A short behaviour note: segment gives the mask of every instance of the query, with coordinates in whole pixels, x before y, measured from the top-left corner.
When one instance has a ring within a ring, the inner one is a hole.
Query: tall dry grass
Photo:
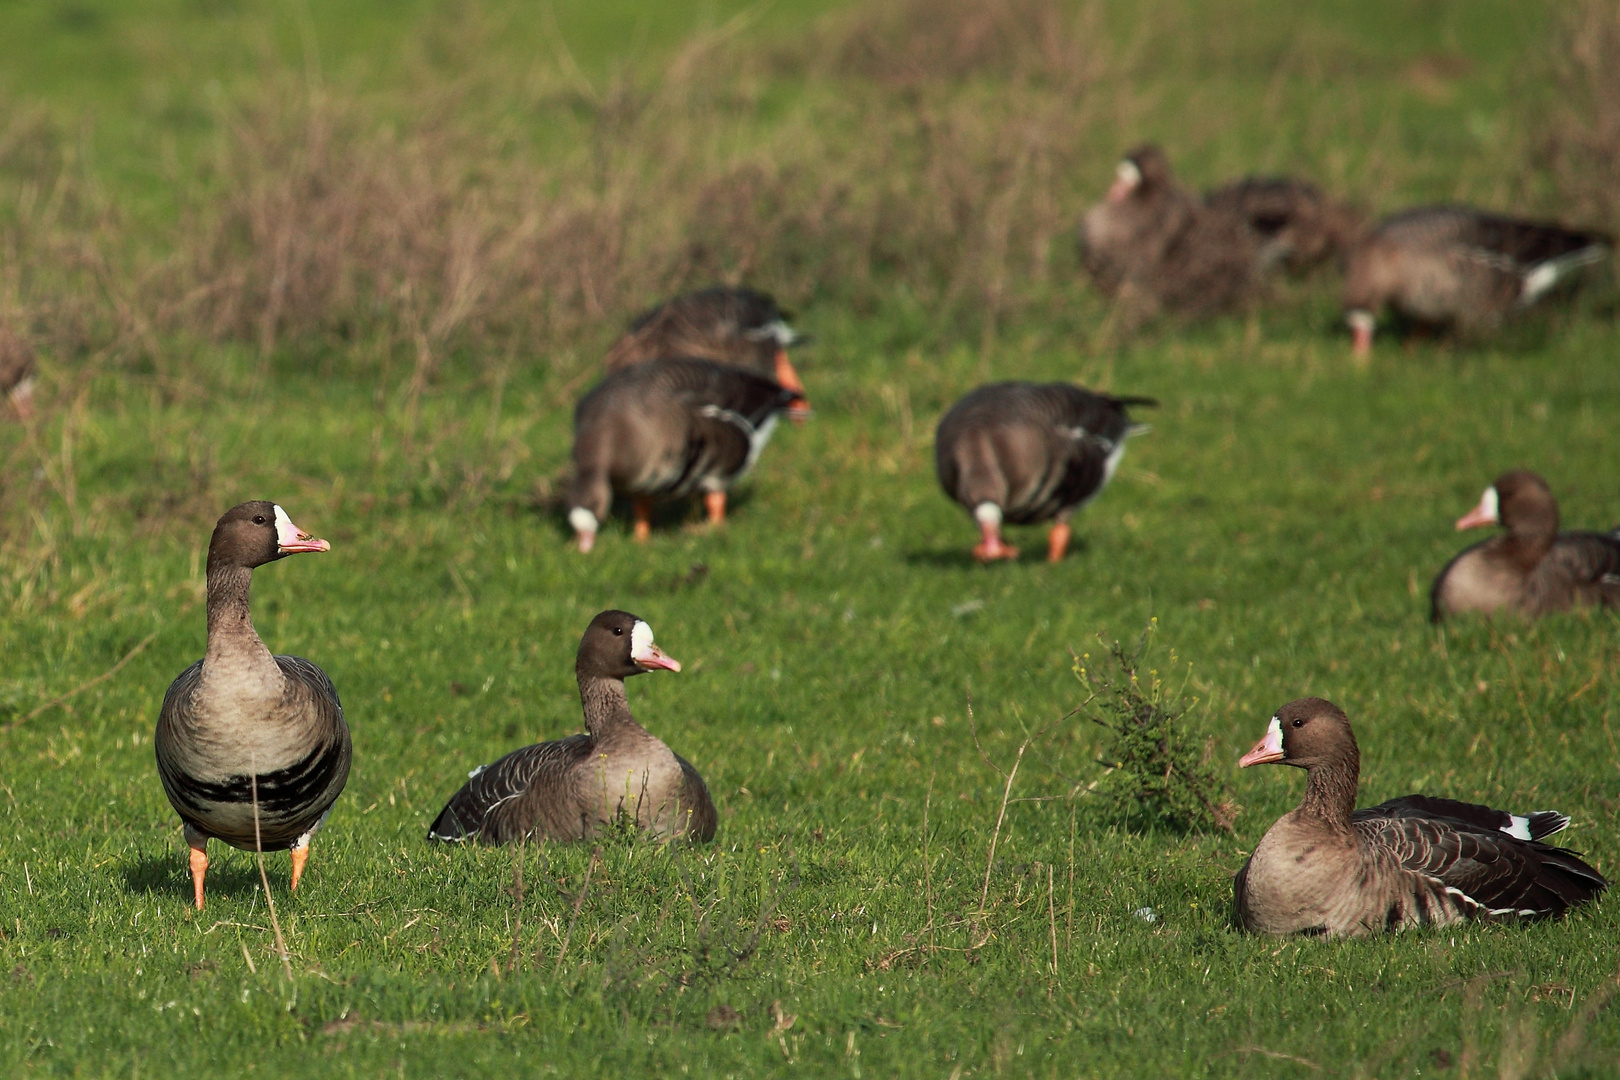
[[[1560,8],[1561,23],[1553,70],[1556,90],[1537,162],[1550,175],[1560,204],[1560,215],[1568,220],[1598,226],[1620,236],[1620,0],[1577,0]]]

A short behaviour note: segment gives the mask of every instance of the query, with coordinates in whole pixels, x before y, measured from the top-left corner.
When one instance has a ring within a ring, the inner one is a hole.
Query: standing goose
[[[1247,177],[1208,191],[1203,198],[1207,208],[1242,217],[1259,242],[1259,263],[1263,270],[1279,264],[1292,274],[1305,273],[1346,249],[1361,227],[1359,215],[1349,207],[1325,196],[1313,183],[1286,177]]]
[[[1370,351],[1379,312],[1387,305],[1401,318],[1427,327],[1477,333],[1490,330],[1515,311],[1533,305],[1582,268],[1605,261],[1611,242],[1600,234],[1486,213],[1469,207],[1445,205],[1411,209],[1384,219],[1349,251],[1342,304],[1358,355]]]
[[[1468,919],[1510,920],[1554,917],[1598,897],[1609,883],[1574,852],[1541,842],[1569,824],[1565,816],[1548,810],[1521,816],[1483,806],[1418,795],[1407,796],[1355,811],[1360,755],[1348,718],[1336,705],[1316,697],[1286,704],[1272,719],[1265,737],[1239,762],[1243,767],[1276,762],[1308,770],[1307,788],[1299,806],[1271,826],[1233,882],[1237,923],[1251,932],[1278,935],[1297,933],[1356,937],[1423,924],[1442,926]]]
[[[576,407],[574,447],[575,478],[571,486],[569,521],[577,533],[580,551],[589,551],[615,492],[632,497],[635,539],[642,542],[649,536],[652,499],[679,498],[702,492],[711,524],[724,521],[727,490],[751,468],[770,439],[782,411],[803,395],[751,370],[695,359],[660,359],[627,367],[613,373],[584,396]]]
[[[803,395],[804,387],[788,356],[788,349],[809,340],[790,325],[791,313],[782,310],[771,295],[745,288],[717,286],[677,296],[640,315],[606,355],[608,372],[652,360],[676,357],[689,357],[756,369],[774,378],[778,383]],[[799,420],[809,414],[808,400],[802,397],[790,406],[790,415]]]
[[[346,782],[351,762],[350,737],[337,693],[323,670],[305,658],[272,655],[254,630],[248,606],[252,569],[294,553],[329,551],[329,543],[300,531],[280,506],[268,501],[251,501],[232,508],[219,519],[212,536],[207,563],[207,646],[204,658],[186,669],[169,687],[158,720],[154,744],[160,777],[170,802],[183,821],[197,909],[203,908],[208,839],[216,838],[245,851],[291,849],[293,890],[298,886],[313,835],[320,829]]]
[[[429,830],[429,840],[507,843],[532,835],[564,841],[590,838],[621,817],[657,839],[679,837],[706,842],[716,835],[717,813],[704,782],[692,765],[637,723],[629,709],[623,680],[653,670],[681,671],[681,664],[658,649],[648,623],[625,611],[611,610],[598,614],[584,632],[575,662],[586,733],[525,747],[472,771],[438,816]]]
[[[1162,309],[1202,316],[1239,305],[1256,291],[1261,263],[1256,238],[1243,216],[1208,204],[1178,183],[1161,148],[1148,143],[1131,151],[1119,164],[1105,201],[1091,208],[1083,219],[1080,238],[1084,265],[1100,290],[1148,315]]]
[[[34,354],[26,339],[14,331],[4,322],[0,320],[0,393],[5,395],[18,418],[26,421],[33,415],[34,365]]]
[[[1532,472],[1514,469],[1500,476],[1485,490],[1477,507],[1455,523],[1458,530],[1491,524],[1502,524],[1506,533],[1466,548],[1443,568],[1431,588],[1431,619],[1437,623],[1449,615],[1471,612],[1489,614],[1503,609],[1531,619],[1586,603],[1620,608],[1620,529],[1615,533],[1559,532],[1559,510],[1545,479]]]
[[[1071,534],[1068,520],[1072,513],[1098,495],[1111,479],[1124,452],[1126,438],[1146,428],[1132,423],[1126,407],[1157,405],[1153,398],[1100,395],[1066,383],[1036,383],[1012,381],[982,385],[955,403],[939,422],[935,443],[937,475],[946,494],[967,509],[979,524],[982,539],[972,553],[981,562],[1017,558],[1018,551],[1001,540],[1002,523],[1023,524],[1052,520],[1048,556],[1052,563],[1062,560]]]

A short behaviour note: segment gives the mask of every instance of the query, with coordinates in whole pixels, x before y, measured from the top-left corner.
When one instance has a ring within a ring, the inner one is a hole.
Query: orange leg
[[[204,879],[209,862],[206,852],[206,839],[199,841],[190,841],[190,850],[189,865],[194,888],[195,908],[200,911],[204,906]]]
[[[633,515],[634,519],[633,536],[637,542],[646,542],[650,537],[651,500],[644,497],[637,497],[633,502]]]
[[[724,491],[704,493],[704,501],[708,519],[710,525],[719,525],[724,523],[726,510],[726,501],[727,497]]]
[[[1004,543],[1001,538],[999,525],[982,522],[980,524],[982,539],[979,545],[975,546],[972,553],[975,559],[986,563],[999,560],[1015,560],[1018,556],[1018,549]]]
[[[1049,544],[1048,561],[1052,563],[1063,561],[1071,535],[1071,526],[1066,522],[1060,521],[1053,524],[1049,534]]]
[[[291,876],[291,890],[296,892],[309,854],[307,843],[302,847],[295,847],[290,852],[292,869]]]

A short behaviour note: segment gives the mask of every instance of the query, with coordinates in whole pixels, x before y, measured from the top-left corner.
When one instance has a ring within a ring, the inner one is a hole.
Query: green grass
[[[1278,311],[1190,330],[1166,325],[1127,345],[1067,333],[1102,314],[1082,289],[1053,321],[1007,326],[981,350],[938,339],[904,295],[872,313],[801,303],[800,321],[819,336],[804,371],[819,416],[777,436],[723,532],[673,517],[642,547],[615,518],[589,558],[568,550],[562,520],[537,496],[566,464],[571,387],[538,355],[486,370],[453,363],[418,402],[393,385],[286,354],[271,368],[240,347],[173,342],[165,375],[44,358],[50,412],[35,433],[0,427],[10,528],[0,553],[0,949],[0,1070],[10,1075],[434,1075],[1265,1076],[1322,1075],[1617,1075],[1620,1029],[1602,1013],[1620,920],[1611,902],[1554,925],[1467,928],[1367,942],[1259,941],[1230,926],[1230,877],[1270,822],[1299,798],[1297,772],[1234,767],[1282,701],[1318,693],[1346,707],[1362,740],[1365,804],[1413,790],[1574,816],[1567,840],[1610,874],[1619,865],[1614,616],[1582,612],[1531,625],[1426,623],[1427,582],[1463,541],[1449,526],[1500,470],[1526,464],[1549,476],[1570,528],[1614,525],[1612,422],[1620,404],[1612,325],[1592,311],[1558,317],[1483,346],[1386,343],[1360,368],[1333,332],[1331,285],[1291,291]],[[248,497],[273,497],[334,549],[257,573],[254,618],[272,649],[311,656],[335,679],[355,735],[355,769],[294,898],[282,855],[265,860],[295,979],[282,977],[252,857],[216,846],[208,909],[192,912],[180,833],[157,780],[149,740],[164,688],[203,648],[201,553],[218,512]],[[521,902],[513,885],[517,851],[430,847],[425,826],[470,768],[522,743],[578,730],[572,654],[591,615],[613,605],[641,614],[686,670],[632,681],[635,714],[704,773],[722,813],[717,843],[685,852],[625,842],[527,849]],[[930,434],[940,411],[979,380],[1064,377],[1163,400],[1106,494],[1078,518],[1071,558],[1054,568],[1036,560],[1041,534],[1014,531],[1027,559],[985,570],[966,558],[975,529],[933,481]],[[1097,778],[1098,728],[1065,714],[1083,699],[1070,651],[1099,653],[1096,637],[1133,639],[1153,619],[1160,670],[1200,700],[1192,718],[1243,810],[1234,834],[1177,834],[1074,787]],[[1392,52],[1362,90],[1405,103],[1386,141],[1444,147],[1468,94],[1434,103],[1400,83],[1407,46],[1474,56],[1470,87],[1509,86],[1525,18],[1494,4],[1479,24],[1449,6],[1396,42],[1358,10],[1304,18],[1290,31]],[[1217,100],[1265,90],[1214,38],[1199,76]],[[406,28],[350,3],[351,51],[373,63]],[[564,12],[603,64],[628,24],[617,10]],[[969,730],[970,693],[980,746],[1004,770],[1033,731],[1013,789],[1009,804],[979,909],[1004,786]],[[1236,118],[1230,139],[1288,161],[1290,138]],[[67,108],[41,62],[9,90]],[[1213,132],[1198,177],[1243,167]],[[170,28],[178,13],[108,7],[108,17]],[[106,672],[153,634],[115,675],[34,716],[34,709]],[[41,58],[77,48],[34,21]],[[1446,184],[1492,190],[1483,163]],[[792,32],[791,12],[774,12],[760,39]],[[247,46],[216,30],[207,57]],[[1168,98],[1147,124],[1178,124]],[[646,31],[654,49],[683,27]]]

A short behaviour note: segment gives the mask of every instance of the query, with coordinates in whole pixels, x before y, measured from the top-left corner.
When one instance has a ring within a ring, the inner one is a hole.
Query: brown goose
[[[1431,619],[1437,623],[1449,615],[1472,612],[1489,614],[1503,609],[1531,619],[1586,603],[1620,607],[1620,529],[1616,533],[1560,532],[1558,505],[1544,479],[1532,472],[1514,469],[1497,478],[1483,494],[1477,507],[1455,523],[1458,530],[1491,524],[1502,524],[1507,533],[1474,545],[1457,554],[1441,571],[1431,589]]]
[[[1313,183],[1286,177],[1246,177],[1207,192],[1203,200],[1210,209],[1239,216],[1246,222],[1260,244],[1258,255],[1262,270],[1278,265],[1293,274],[1305,273],[1346,249],[1361,229],[1360,216],[1351,208],[1326,197]]]
[[[781,385],[804,394],[804,387],[788,356],[788,349],[809,340],[790,325],[791,313],[783,310],[769,294],[743,288],[717,286],[677,296],[640,315],[607,353],[606,366],[609,372],[654,359],[688,357],[752,368],[771,376]],[[809,403],[803,396],[789,407],[792,418],[801,419],[809,414]]]
[[[1083,219],[1080,236],[1084,265],[1101,291],[1148,315],[1162,309],[1203,316],[1238,305],[1254,295],[1262,262],[1256,238],[1243,216],[1209,206],[1195,194],[1179,185],[1161,148],[1148,143],[1131,151],[1116,167],[1116,177],[1104,201],[1091,208]]]
[[[207,563],[207,646],[204,658],[186,669],[169,687],[158,719],[154,744],[160,777],[169,800],[183,821],[197,908],[203,908],[208,839],[216,838],[242,850],[291,850],[293,890],[298,886],[313,835],[320,829],[346,782],[351,762],[350,737],[337,693],[323,670],[305,658],[272,655],[254,630],[248,606],[252,569],[294,553],[329,551],[329,543],[298,530],[281,507],[265,500],[236,505],[219,519],[212,536]]]
[[[1509,920],[1554,917],[1596,898],[1608,886],[1605,878],[1571,851],[1540,842],[1569,824],[1565,816],[1548,810],[1521,816],[1479,805],[1413,794],[1355,811],[1360,753],[1348,719],[1341,709],[1318,697],[1289,702],[1272,718],[1265,737],[1239,762],[1243,767],[1277,762],[1308,770],[1307,788],[1299,806],[1271,826],[1233,882],[1237,923],[1252,932],[1279,935],[1298,933],[1356,937],[1423,924],[1441,926],[1467,919]]]
[[[0,322],[0,393],[5,394],[19,419],[26,420],[33,416],[34,364],[33,351],[26,339],[14,331],[5,322]]]
[[[615,492],[632,497],[636,540],[649,537],[652,499],[679,498],[702,492],[711,523],[724,521],[727,489],[751,469],[770,438],[782,411],[801,398],[799,392],[747,369],[695,359],[659,359],[615,371],[583,397],[576,407],[573,455],[576,475],[571,487],[569,520],[576,532],[580,550],[589,552]]]
[[[561,840],[585,840],[621,818],[658,839],[678,837],[707,842],[716,834],[717,814],[704,782],[692,765],[647,731],[631,716],[623,680],[652,670],[680,671],[681,665],[656,647],[649,624],[629,613],[610,609],[596,616],[584,632],[575,662],[586,732],[526,747],[472,771],[466,784],[454,794],[429,829],[429,840],[507,843],[532,835]]]
[[[1535,304],[1582,268],[1606,261],[1612,243],[1601,234],[1491,214],[1461,205],[1414,208],[1384,219],[1352,247],[1348,255],[1343,297],[1344,316],[1353,334],[1355,352],[1365,354],[1371,347],[1378,315],[1386,305],[1401,318],[1425,327],[1475,334],[1493,329],[1512,313]]]
[[[1048,556],[1053,563],[1063,558],[1070,535],[1069,516],[1103,491],[1124,453],[1126,437],[1146,429],[1131,422],[1127,406],[1158,404],[1149,397],[1110,397],[1064,383],[1001,382],[980,386],[957,402],[942,418],[936,431],[936,469],[943,490],[972,514],[981,529],[981,540],[972,553],[982,562],[1017,558],[1018,551],[1001,540],[1002,523],[1023,524],[1052,520]]]

